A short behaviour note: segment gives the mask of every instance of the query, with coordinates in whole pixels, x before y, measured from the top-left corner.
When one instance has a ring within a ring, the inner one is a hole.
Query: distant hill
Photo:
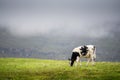
[[[28,57],[34,58],[51,59],[68,59],[71,55],[72,53],[71,52],[73,48],[78,46],[81,45],[85,45],[83,44],[88,42],[87,41],[85,42],[81,40],[82,41],[77,40],[75,43],[74,39],[72,42],[70,39],[68,41],[63,39],[64,40],[60,39],[62,40],[58,40],[52,39],[54,40],[46,39],[48,40],[44,39],[46,40],[37,41],[37,42],[35,40],[35,43],[37,43],[39,43],[35,45],[34,43],[34,42],[24,41],[23,43],[21,41],[21,44],[19,43],[15,44],[17,43],[13,44],[17,47],[11,46],[10,48],[10,45],[5,47],[0,47],[0,57],[25,57],[30,58]],[[112,46],[112,40],[108,39],[109,40],[105,39],[102,39],[104,40],[101,40],[90,42],[87,44],[95,42],[94,43],[97,49],[97,61],[120,61],[120,56],[119,51],[120,53],[119,46],[117,47],[115,46],[120,43],[115,42]],[[24,42],[26,44],[23,44]],[[19,44],[20,44],[21,45],[17,45]]]
[[[13,36],[4,28],[0,28],[0,57],[28,57],[35,58],[52,59],[68,59],[71,55],[72,54],[71,52],[73,48],[81,45],[92,44],[96,46],[97,50],[97,60],[100,61],[120,61],[120,39],[118,34],[119,32],[119,30],[115,31],[114,36],[112,37],[108,36],[108,37],[99,38],[95,38],[87,37],[78,36],[68,35],[70,36],[64,35],[65,36],[57,35],[51,35],[53,34],[46,35],[42,35],[30,37],[17,37]]]

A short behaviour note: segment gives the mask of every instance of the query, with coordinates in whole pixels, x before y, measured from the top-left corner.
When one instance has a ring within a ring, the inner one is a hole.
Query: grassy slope
[[[32,59],[14,58],[0,58],[0,80],[120,80],[120,62],[97,62],[95,66],[88,65],[90,66],[86,67],[88,66],[85,66],[85,62],[83,62],[83,64],[80,68],[80,66],[75,67],[70,67],[68,63],[68,61],[64,61],[50,60],[46,60]]]

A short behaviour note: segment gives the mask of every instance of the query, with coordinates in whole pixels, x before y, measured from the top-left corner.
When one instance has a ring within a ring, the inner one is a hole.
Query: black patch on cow
[[[88,47],[86,46],[82,46],[84,47],[81,47],[80,51],[81,49],[81,55],[84,56],[86,55],[88,51]]]
[[[80,56],[78,52],[73,52],[71,57],[71,61],[70,65],[73,66],[74,62],[77,58],[77,56],[81,57]]]

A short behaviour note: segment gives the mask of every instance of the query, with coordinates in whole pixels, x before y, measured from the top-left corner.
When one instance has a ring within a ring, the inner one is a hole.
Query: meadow
[[[96,62],[96,65],[94,66],[93,67],[90,63],[87,67],[85,64],[87,62],[82,62],[82,66],[76,66],[70,67],[69,65],[69,61],[65,60],[48,60],[40,59],[22,58],[0,58],[0,80],[120,80],[120,62]]]

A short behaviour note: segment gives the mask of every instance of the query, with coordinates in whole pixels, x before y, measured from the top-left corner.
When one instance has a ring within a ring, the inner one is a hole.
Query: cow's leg
[[[79,60],[80,62],[80,67],[82,65],[81,60]]]
[[[78,55],[77,57],[75,66],[77,66],[79,61],[80,61],[80,57]]]
[[[79,55],[76,60],[77,63],[76,64],[77,66],[80,61],[80,67],[82,65],[81,62]]]
[[[88,65],[91,60],[91,58],[88,58],[88,60],[86,64],[87,67]]]
[[[91,60],[93,66],[95,64],[94,57],[91,58],[92,62]]]

